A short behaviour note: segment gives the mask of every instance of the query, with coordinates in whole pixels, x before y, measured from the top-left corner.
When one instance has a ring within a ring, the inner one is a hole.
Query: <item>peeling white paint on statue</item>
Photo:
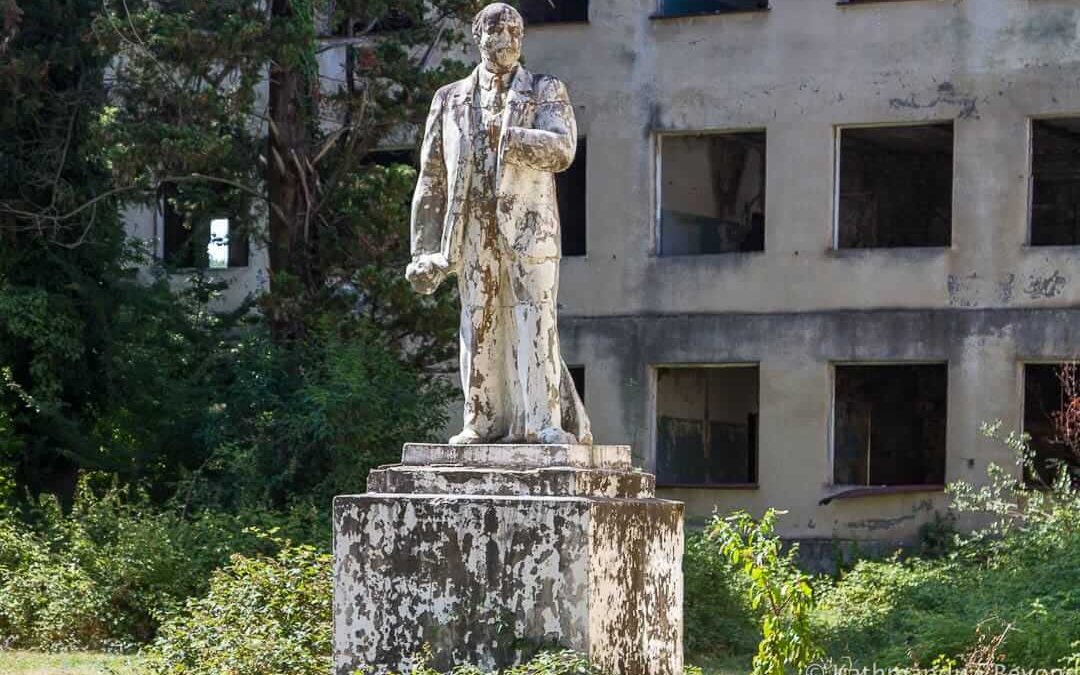
[[[559,218],[553,174],[571,166],[577,145],[576,121],[564,84],[552,76],[533,74],[520,65],[523,18],[509,5],[493,2],[478,14],[472,28],[482,60],[470,76],[441,88],[433,99],[422,146],[420,173],[412,205],[412,260],[405,273],[416,291],[430,295],[450,273],[457,275],[461,300],[460,365],[465,401],[463,430],[449,441],[453,444],[507,443],[592,444],[590,422],[560,354],[556,317],[560,246]]]
[[[576,147],[576,123],[564,84],[550,76],[532,74],[519,65],[522,19],[510,6],[496,2],[478,13],[473,28],[483,61],[469,77],[438,90],[428,118],[412,215],[412,261],[405,274],[417,291],[431,294],[451,273],[456,275],[461,297],[461,375],[465,392],[464,429],[447,444],[405,444],[401,462],[371,471],[366,494],[337,496],[334,503],[334,673],[349,675],[362,666],[375,675],[408,670],[412,656],[426,644],[434,650],[431,666],[443,671],[468,662],[489,670],[520,663],[541,648],[558,645],[579,651],[611,675],[682,675],[682,504],[655,498],[653,475],[633,470],[630,446],[593,445],[588,418],[559,352],[556,307],[560,250],[558,213],[553,174],[570,166]]]

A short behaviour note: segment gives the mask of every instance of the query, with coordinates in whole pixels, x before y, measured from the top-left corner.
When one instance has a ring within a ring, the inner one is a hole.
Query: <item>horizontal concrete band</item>
[[[466,466],[492,468],[518,468],[523,469],[561,467],[630,470],[632,466],[630,447],[625,445],[551,445],[505,444],[460,445],[408,443],[404,445],[401,464],[418,466],[437,465]]]
[[[621,363],[673,363],[759,361],[780,354],[821,361],[950,359],[965,348],[966,341],[984,337],[1007,338],[1014,346],[1017,359],[1068,359],[1080,354],[1080,309],[977,309],[957,308],[953,309],[894,309],[815,311],[785,313],[650,314],[634,316],[586,317],[560,317],[560,338],[568,360],[585,360],[585,356],[602,348],[604,354],[617,355]]]
[[[591,505],[616,503],[644,507],[657,506],[677,508],[681,516],[684,504],[678,501],[653,497],[629,498],[616,498],[588,496],[515,495],[414,494],[362,493],[347,495],[336,495],[333,500],[333,507],[336,514],[343,509],[367,506],[373,504],[390,504],[407,502],[457,508],[477,504],[516,506],[537,504],[563,507],[567,505],[588,509]]]
[[[619,498],[648,498],[654,496],[655,479],[653,475],[637,471],[559,467],[532,469],[514,469],[462,466],[437,466],[389,465],[369,472],[368,493],[410,494],[508,495],[531,496],[589,496]]]

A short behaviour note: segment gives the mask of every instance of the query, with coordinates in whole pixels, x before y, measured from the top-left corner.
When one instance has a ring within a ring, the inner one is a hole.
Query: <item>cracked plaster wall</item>
[[[945,500],[939,495],[896,495],[818,503],[827,488],[829,466],[830,360],[949,360],[948,478],[982,478],[988,460],[1010,461],[1003,448],[980,437],[978,423],[999,417],[1014,428],[1021,422],[1021,361],[1053,358],[1080,353],[1080,287],[1080,249],[1027,246],[1029,117],[1080,113],[1080,6],[1071,0],[918,0],[839,6],[832,0],[771,0],[771,11],[655,21],[653,0],[591,0],[589,24],[529,27],[523,51],[532,70],[554,73],[567,83],[581,133],[589,137],[588,256],[563,260],[560,296],[564,358],[585,365],[589,408],[598,442],[632,444],[640,466],[653,467],[651,364],[757,361],[761,364],[760,488],[753,491],[683,490],[661,494],[686,501],[688,518],[699,519],[719,508],[779,506],[793,510],[780,526],[792,537],[910,538]],[[949,248],[833,251],[834,126],[955,120],[952,244]],[[657,132],[762,129],[768,132],[765,252],[704,256],[656,257],[654,136]]]

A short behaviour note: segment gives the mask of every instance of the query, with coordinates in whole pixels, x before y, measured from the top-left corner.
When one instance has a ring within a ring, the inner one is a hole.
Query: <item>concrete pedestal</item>
[[[411,658],[426,642],[437,656],[433,666],[444,669],[466,662],[490,669],[510,665],[544,647],[575,648],[612,675],[682,675],[682,504],[654,498],[652,475],[632,471],[628,446],[459,446],[407,444],[401,464],[382,467],[370,474],[367,494],[336,497],[334,504],[335,553],[334,640],[336,675],[348,675],[364,664],[377,673],[408,668]]]

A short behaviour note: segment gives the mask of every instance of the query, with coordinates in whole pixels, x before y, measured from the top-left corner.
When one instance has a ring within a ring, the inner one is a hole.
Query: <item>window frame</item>
[[[720,490],[728,490],[743,491],[760,489],[761,483],[761,397],[762,393],[761,380],[761,361],[726,361],[720,362],[697,363],[693,362],[655,363],[648,366],[648,380],[649,384],[647,397],[649,442],[651,450],[651,464],[648,469],[657,477],[656,489],[696,489],[713,491]],[[758,374],[757,383],[757,426],[755,454],[754,458],[755,480],[749,483],[667,483],[659,481],[658,467],[659,463],[659,375],[661,370],[677,370],[730,369],[736,368],[755,368]]]
[[[252,265],[252,247],[250,233],[244,232],[234,245],[232,233],[237,221],[231,214],[218,214],[206,218],[207,246],[205,251],[206,265],[199,265],[200,259],[192,248],[192,264],[172,264],[175,253],[169,250],[169,209],[167,202],[166,185],[162,185],[156,199],[154,211],[155,220],[160,223],[160,235],[156,237],[157,241],[155,248],[156,257],[172,274],[184,274],[196,271],[211,274],[219,274],[231,271],[249,269]],[[209,247],[213,240],[212,229],[212,221],[225,220],[229,223],[229,241],[226,259],[228,264],[223,267],[210,266],[209,255]],[[188,237],[180,246],[191,247],[195,229],[189,231]],[[246,262],[242,265],[232,265],[234,259],[239,257],[242,252]],[[232,249],[235,244],[237,250]]]
[[[653,134],[653,214],[651,256],[662,259],[687,259],[708,258],[717,256],[761,255],[769,251],[767,246],[769,211],[769,134],[767,125],[754,127],[718,128],[691,130],[656,130]],[[752,134],[763,134],[765,138],[764,163],[764,185],[765,195],[762,248],[758,250],[707,253],[665,254],[662,249],[663,173],[663,138],[671,137]]]
[[[1075,244],[1032,244],[1034,221],[1035,180],[1035,127],[1037,123],[1059,120],[1074,120],[1080,123],[1080,110],[1077,111],[1028,116],[1026,120],[1026,158],[1027,184],[1026,207],[1026,223],[1023,247],[1036,251],[1060,249],[1065,250],[1073,250],[1080,249],[1080,240]]]
[[[832,198],[832,236],[829,251],[835,253],[895,251],[920,251],[937,252],[951,250],[954,246],[953,230],[957,208],[957,196],[956,181],[958,156],[957,147],[956,118],[941,119],[839,124],[833,124],[833,175]],[[952,155],[950,169],[951,180],[950,199],[950,226],[949,241],[948,245],[915,246],[839,247],[839,240],[842,146],[842,131],[849,129],[882,129],[906,127],[944,126],[950,124],[952,131]]]
[[[583,259],[588,257],[589,205],[589,187],[588,173],[589,157],[587,136],[579,135],[577,141],[574,160],[566,170],[555,174],[556,188],[556,201],[559,202],[562,192],[559,188],[560,177],[565,176],[579,160],[584,160],[584,166],[582,174],[582,179],[584,183],[583,190],[582,216],[584,233],[584,245],[581,253],[566,253],[565,246],[563,212],[559,203],[560,241],[560,250],[563,258],[570,258]]]
[[[585,19],[565,19],[541,21],[530,21],[527,15],[527,11],[523,6],[518,9],[523,19],[526,29],[544,26],[586,25],[591,22],[591,8],[589,0],[578,0],[585,3]]]
[[[747,8],[725,8],[710,10],[701,10],[677,13],[673,13],[665,12],[664,8],[666,0],[657,0],[657,6],[655,12],[648,17],[652,20],[662,20],[686,18],[709,16],[719,16],[735,14],[756,13],[768,12],[772,10],[771,0],[756,0],[764,4],[762,6]]]
[[[936,492],[943,491],[948,483],[949,455],[949,427],[952,409],[949,399],[953,390],[950,363],[947,359],[872,360],[838,360],[829,362],[829,397],[826,445],[825,449],[827,457],[826,467],[827,473],[824,483],[829,494],[822,503],[843,497],[845,493],[854,493],[858,496],[912,492]],[[835,482],[836,468],[836,445],[837,369],[848,366],[863,367],[941,366],[945,368],[945,400],[946,404],[944,462],[943,471],[944,483],[918,483],[872,484],[868,485],[839,483]]]
[[[1017,407],[1018,413],[1018,419],[1013,428],[1018,429],[1023,433],[1028,433],[1027,420],[1027,404],[1028,366],[1048,366],[1059,367],[1066,364],[1072,364],[1080,366],[1080,357],[1075,356],[1069,357],[1052,357],[1041,356],[1039,357],[1018,359],[1017,395],[1019,403]],[[1026,467],[1022,472],[1022,478],[1029,488],[1038,490],[1043,488],[1033,481],[1029,481]],[[1038,451],[1034,448],[1030,448],[1033,453]]]

